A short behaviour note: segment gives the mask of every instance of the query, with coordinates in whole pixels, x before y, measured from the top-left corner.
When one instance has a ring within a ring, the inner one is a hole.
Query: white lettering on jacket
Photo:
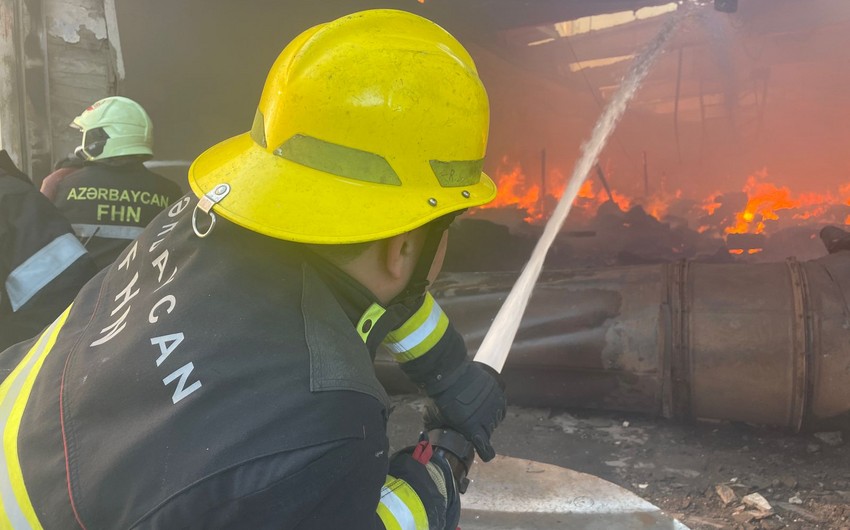
[[[164,377],[161,383],[167,387],[176,381],[177,384],[171,396],[171,403],[176,404],[202,387],[201,381],[197,380],[187,386],[190,376],[195,368],[195,364],[190,361]],[[177,332],[158,336],[151,339],[151,344],[159,349],[159,356],[156,360],[156,366],[164,368],[163,363],[167,363],[169,356],[176,351],[186,337],[181,330]],[[178,266],[174,265],[169,274],[167,271],[169,254],[168,249],[163,249],[150,263],[156,276],[157,288],[153,290],[154,294],[169,284],[177,275]],[[176,296],[172,294],[166,294],[154,303],[148,315],[148,323],[157,325],[161,319],[172,313],[178,302]],[[177,226],[178,221],[163,224],[157,234],[158,238],[148,250],[148,255],[153,255],[154,251],[165,241],[165,237]],[[189,203],[189,198],[187,197],[175,203],[168,211],[168,217],[175,217],[185,210]]]
[[[157,309],[164,304],[169,304],[166,310],[165,310],[167,314],[170,314],[173,310],[176,304],[176,298],[172,295],[167,295],[159,300],[152,308],[149,316],[148,320],[151,324],[155,323],[159,320],[159,316],[155,314]]]
[[[171,398],[173,404],[176,404],[201,388],[203,383],[198,379],[187,385],[194,369],[194,364],[190,360],[161,379],[165,387],[176,382]],[[176,352],[185,339],[185,334],[181,331],[157,336],[150,339],[151,345],[158,349],[159,355],[154,362],[157,368],[166,368],[174,363],[168,362],[170,356]],[[157,279],[157,286],[152,293],[157,293],[171,283],[178,273],[178,267],[174,264],[169,273],[169,249],[164,249],[151,260],[150,264]],[[148,324],[168,325],[166,317],[172,313],[178,304],[178,298],[173,294],[165,294],[154,303],[148,315]],[[167,235],[174,230],[179,221],[164,223],[157,234],[158,238],[148,250],[148,254],[152,256],[159,246],[164,242]],[[190,201],[188,197],[172,205],[168,212],[168,217],[173,218],[185,210]]]
[[[127,285],[115,296],[114,301],[121,301],[109,314],[113,317],[126,306],[126,308],[120,316],[110,324],[101,330],[101,337],[91,343],[90,347],[98,346],[108,342],[117,336],[126,328],[128,316],[132,306],[130,302],[140,291],[140,289],[132,290],[138,280],[139,275],[137,270]],[[118,270],[128,270],[130,265],[136,259],[138,243],[134,242],[129,249],[119,265]]]
[[[156,366],[159,367],[168,357],[182,342],[184,338],[184,334],[182,332],[164,336],[152,338],[150,343],[159,347],[161,355],[156,359]]]
[[[167,385],[179,377],[179,380],[172,397],[173,404],[177,404],[181,400],[195,391],[202,386],[200,381],[196,381],[187,388],[185,385],[190,374],[194,367],[193,363],[190,362],[185,365],[163,379],[163,383]]]
[[[181,356],[179,348],[186,338],[182,330],[164,333],[158,333],[150,339],[150,343],[158,354],[153,363],[158,368],[169,372],[161,380],[164,386],[174,385],[171,396],[172,404],[176,404],[200,389],[203,383],[195,375],[195,380],[190,382],[195,368],[193,361],[177,360],[182,366],[175,368],[175,360]],[[139,251],[138,242],[134,242],[126,252],[118,267],[118,271],[126,271],[131,277],[124,287],[114,298],[115,305],[110,310],[110,317],[117,317],[107,326],[101,330],[99,338],[91,343],[92,347],[105,344],[120,334],[129,325],[144,325],[144,317],[137,319],[131,311],[133,300],[143,288],[147,291],[150,282],[139,282],[141,264],[135,263]],[[155,253],[180,221],[173,219],[186,210],[191,200],[186,197],[171,206],[167,214],[170,219],[159,228],[157,238],[147,251],[147,258],[153,270],[145,271],[156,279],[156,287],[149,293],[154,294],[167,287],[175,278],[178,273],[178,265],[169,265],[170,252],[167,248]],[[147,325],[156,325],[158,331],[169,325],[168,317],[180,305],[176,295],[166,292],[151,305],[147,315]],[[141,283],[142,287],[137,287],[137,283]]]

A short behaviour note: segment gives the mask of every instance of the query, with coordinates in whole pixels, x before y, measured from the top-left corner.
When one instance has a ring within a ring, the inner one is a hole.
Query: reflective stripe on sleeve
[[[36,294],[84,254],[86,250],[72,234],[68,233],[58,237],[43,247],[12,271],[6,280],[5,285],[12,309],[16,311],[25,304]]]
[[[144,229],[140,227],[113,225],[73,224],[72,227],[77,237],[85,239],[93,236],[110,239],[119,239],[134,240],[142,233]]]
[[[381,496],[377,511],[380,518],[387,530],[428,530],[429,526],[426,512],[423,504],[419,497],[410,485],[405,481],[388,475],[381,492]]]
[[[435,346],[445,333],[448,326],[448,318],[430,293],[426,293],[422,306],[402,326],[388,334],[383,343],[390,351],[397,362],[406,362],[422,356]]]
[[[58,335],[70,311],[70,307],[45,330],[21,362],[0,386],[0,432],[2,432],[2,451],[0,451],[0,502],[2,506],[0,513],[0,528],[10,528],[16,530],[38,530],[42,529],[26,489],[18,455],[18,438],[24,411],[36,378],[47,356],[55,344]]]

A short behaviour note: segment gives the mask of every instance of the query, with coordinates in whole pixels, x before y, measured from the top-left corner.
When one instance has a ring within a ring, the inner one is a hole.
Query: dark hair
[[[310,251],[337,266],[347,264],[359,256],[377,241],[369,241],[369,242],[342,244],[307,244],[305,245]]]

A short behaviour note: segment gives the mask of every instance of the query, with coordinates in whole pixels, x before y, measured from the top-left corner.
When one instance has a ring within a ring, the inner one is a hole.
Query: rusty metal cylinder
[[[782,426],[797,430],[850,411],[850,263],[850,252],[843,252],[812,261],[756,264],[709,264],[693,262],[590,270],[544,272],[536,288],[503,372],[512,403],[538,406],[579,407],[642,412],[674,418],[712,418]],[[474,354],[517,275],[500,273],[446,274],[432,290]],[[400,377],[385,358],[378,358],[379,373],[391,390],[399,390]]]

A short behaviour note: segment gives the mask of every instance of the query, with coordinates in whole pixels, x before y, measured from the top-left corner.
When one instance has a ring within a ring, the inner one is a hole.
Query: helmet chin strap
[[[320,270],[345,284],[356,285],[359,292],[368,294],[363,294],[364,304],[380,305],[382,311],[372,326],[365,340],[367,347],[373,354],[387,335],[410,318],[421,305],[429,282],[427,278],[445,231],[454,219],[462,211],[446,215],[427,224],[427,234],[413,273],[405,289],[387,304],[379,304],[374,294],[355,280],[336,265],[305,247],[305,255],[310,262]]]

